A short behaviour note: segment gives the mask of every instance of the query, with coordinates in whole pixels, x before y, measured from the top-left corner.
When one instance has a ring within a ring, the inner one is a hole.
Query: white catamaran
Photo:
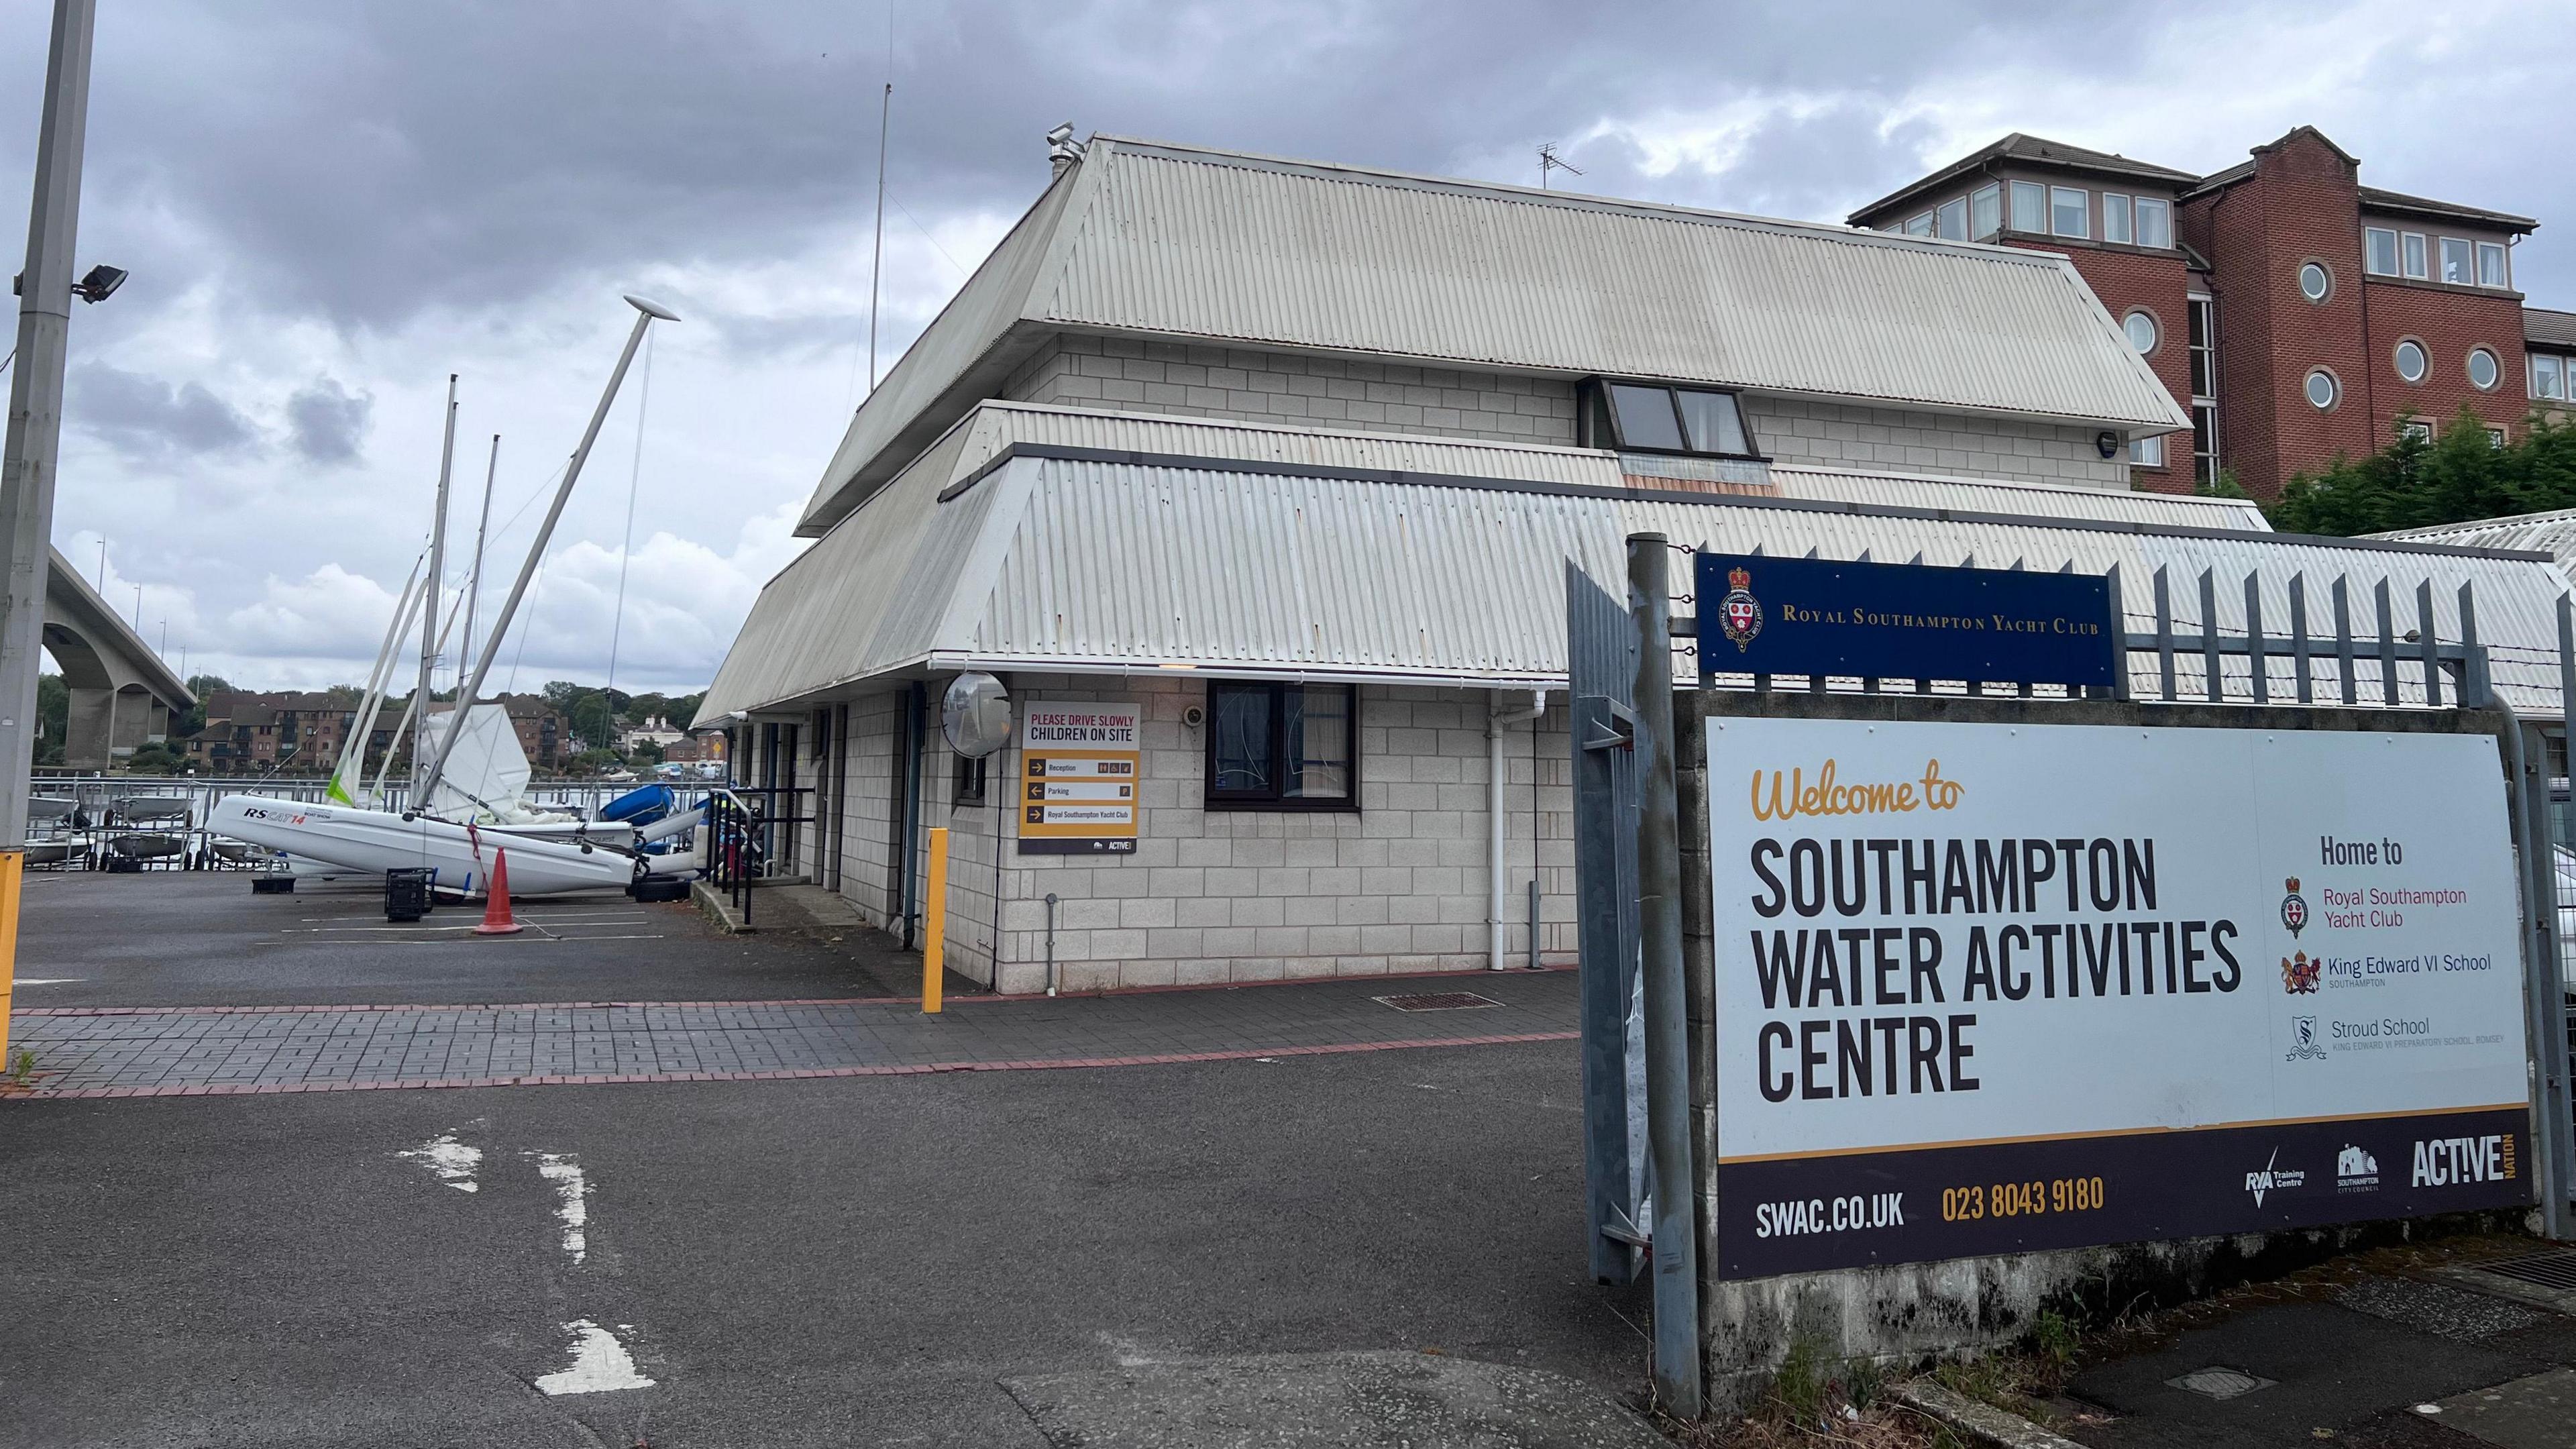
[[[302,873],[379,874],[397,868],[430,868],[435,889],[471,894],[483,890],[496,853],[507,848],[509,888],[516,895],[628,886],[638,876],[688,874],[702,867],[703,835],[698,851],[645,856],[628,848],[687,831],[704,817],[698,810],[644,828],[534,810],[523,799],[529,764],[504,709],[478,699],[483,685],[620,386],[652,321],[678,318],[657,304],[629,295],[639,315],[499,615],[456,695],[461,708],[427,715],[431,666],[459,612],[470,613],[472,593],[440,623],[439,599],[455,411],[453,381],[430,548],[406,585],[322,805],[240,794],[217,801],[207,823],[211,832],[286,853]],[[406,731],[414,737],[412,793],[404,811],[385,811],[384,773],[370,786],[364,779],[364,754],[390,684],[399,644],[414,617],[422,620],[422,661],[412,704],[388,745],[386,767]]]

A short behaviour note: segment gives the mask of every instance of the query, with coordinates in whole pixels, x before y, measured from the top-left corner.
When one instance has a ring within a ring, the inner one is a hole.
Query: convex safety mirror
[[[943,734],[951,749],[961,756],[980,759],[994,754],[1007,744],[1011,729],[1009,698],[1002,683],[991,674],[972,672],[960,675],[950,684],[942,700]]]

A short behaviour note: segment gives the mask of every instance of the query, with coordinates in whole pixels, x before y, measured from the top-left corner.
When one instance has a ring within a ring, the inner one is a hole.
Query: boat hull
[[[598,848],[476,830],[425,817],[248,796],[229,796],[216,803],[206,824],[210,833],[284,851],[300,861],[316,861],[366,875],[404,868],[429,868],[436,889],[472,894],[481,890],[495,852],[507,849],[509,888],[514,896],[628,886],[635,873],[632,858]]]

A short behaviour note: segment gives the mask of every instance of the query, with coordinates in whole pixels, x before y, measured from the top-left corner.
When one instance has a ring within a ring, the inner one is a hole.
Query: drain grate
[[[2559,1250],[2521,1258],[2472,1265],[2480,1271],[2563,1292],[2576,1292],[2576,1251]]]
[[[2211,1366],[2167,1380],[2167,1384],[2217,1401],[2226,1401],[2271,1385],[2274,1381],[2236,1369],[2222,1366]]]
[[[1370,998],[1399,1011],[1414,1012],[1488,1008],[1502,1006],[1502,1002],[1470,992],[1448,992],[1382,996]]]

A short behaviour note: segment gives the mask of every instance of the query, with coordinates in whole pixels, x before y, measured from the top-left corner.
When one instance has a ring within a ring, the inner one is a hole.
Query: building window
[[[2499,450],[2503,449],[2507,444],[2508,438],[2506,426],[2498,425],[2491,425],[2485,428],[2492,447]]]
[[[2132,220],[2131,197],[2122,194],[2104,193],[2102,197],[2102,239],[2107,242],[2125,244],[2132,243]]]
[[[2422,345],[2409,338],[2396,345],[2393,357],[2396,373],[2408,383],[2421,383],[2428,369],[2427,355]]]
[[[2507,250],[2501,243],[2479,242],[2476,248],[2476,255],[2479,285],[2492,288],[2504,288],[2508,286],[2507,273]]]
[[[2545,354],[2534,354],[2530,360],[2530,396],[2539,399],[2561,400],[2567,396],[2564,386],[2565,367],[2560,356]]]
[[[2473,386],[2483,391],[2492,390],[2500,379],[2500,368],[2494,353],[2483,347],[2471,349],[2467,359],[2467,375]]]
[[[2310,404],[2320,410],[2329,410],[2335,406],[2339,393],[2339,384],[2330,371],[2320,368],[2308,372],[2303,384],[2303,391]]]
[[[2086,238],[2090,237],[2089,214],[2089,193],[2082,188],[2049,187],[2051,210],[2050,229],[2054,235],[2073,238]]]
[[[2371,227],[2365,229],[2365,268],[2370,274],[2394,276],[2398,274],[2398,235],[2394,229]]]
[[[2048,231],[2046,188],[2039,183],[2015,181],[2010,183],[2011,227],[2017,231],[2042,234]]]
[[[2311,303],[2322,303],[2331,294],[2332,280],[2330,272],[2322,263],[2311,261],[2302,264],[2297,277],[2300,293]]]
[[[2214,331],[2214,301],[2207,296],[2189,296],[2187,306],[2187,339],[2191,380],[2195,479],[2204,484],[2215,484],[2220,464],[2215,386],[2217,370]]]
[[[1357,686],[1259,682],[1210,684],[1206,801],[1209,806],[1353,809],[1357,805]]]
[[[2001,228],[2002,191],[1999,184],[1990,183],[1972,193],[1969,199],[1970,238],[1979,241],[1989,240],[1998,234]]]
[[[2402,235],[2403,275],[2408,278],[2421,280],[2428,278],[2427,251],[2427,239],[2424,234],[2410,232]]]
[[[2159,434],[2135,439],[2130,442],[2130,457],[2133,465],[2160,469],[2166,465],[2166,440],[2164,435]]]
[[[1937,234],[1944,239],[1967,240],[1967,204],[1965,198],[1955,198],[1939,206],[1937,216]]]
[[[2473,249],[2470,242],[2461,238],[2441,237],[2439,253],[2441,270],[2439,280],[2451,284],[2467,285],[2472,282]]]
[[[989,757],[972,758],[960,755],[954,757],[951,808],[986,804],[988,799]]]
[[[2434,436],[2432,426],[2428,421],[2418,418],[2407,417],[2398,419],[2395,429],[2395,435],[2400,442],[2409,441],[2429,444]]]
[[[2140,247],[2171,248],[2170,202],[2162,198],[2138,197],[2135,202],[2135,243]]]
[[[1586,409],[1597,419],[1606,411],[1611,443],[1620,450],[1696,454],[1752,458],[1758,455],[1734,394],[1710,390],[1614,382],[1595,385],[1595,396],[1607,400],[1606,410],[1595,402]]]
[[[2132,347],[2141,355],[2153,353],[2159,341],[2159,330],[2155,319],[2144,310],[2134,310],[2125,315],[2123,329]]]
[[[1903,225],[1903,232],[1908,235],[1928,237],[1934,235],[1936,222],[1935,213],[1925,212],[1906,221]]]

